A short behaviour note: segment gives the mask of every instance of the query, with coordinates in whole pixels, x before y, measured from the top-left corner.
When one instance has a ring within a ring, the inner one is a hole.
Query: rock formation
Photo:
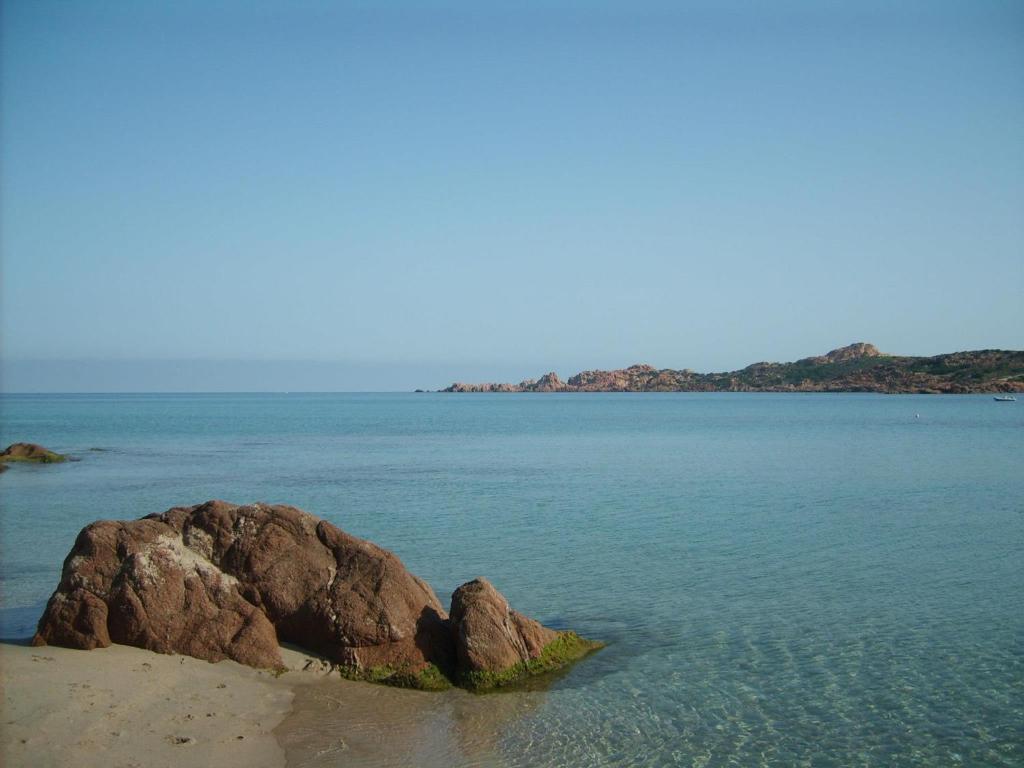
[[[872,344],[855,343],[820,356],[806,358],[790,363],[757,362],[739,371],[701,374],[689,370],[657,369],[649,365],[637,364],[625,369],[583,371],[562,382],[555,373],[547,374],[537,381],[527,380],[517,384],[453,384],[442,392],[693,392],[709,391],[940,393],[1024,392],[1024,351],[988,350],[954,353],[932,357],[902,357],[883,354]]]
[[[456,660],[460,683],[469,688],[489,688],[513,683],[523,677],[556,668],[584,655],[598,646],[570,632],[556,632],[511,609],[504,597],[486,579],[478,578],[459,587],[452,595],[450,622],[455,643]]]
[[[486,579],[478,578],[461,586],[453,593],[450,620],[455,638],[455,646],[459,667],[469,672],[497,669],[505,669],[539,656],[544,647],[557,638],[557,633],[511,609],[504,597]]]
[[[799,363],[824,364],[842,362],[864,358],[883,357],[882,353],[874,345],[860,342],[830,351],[826,355],[808,358],[798,361]]]
[[[216,661],[227,658],[256,667],[280,668],[279,640],[325,655],[347,676],[422,688],[447,687],[449,678],[465,682],[468,688],[498,685],[542,668],[520,669],[522,663],[541,658],[549,645],[560,652],[568,636],[584,644],[574,659],[595,647],[571,633],[556,633],[514,612],[488,583],[487,601],[475,597],[475,581],[457,591],[458,622],[450,622],[434,592],[391,553],[296,508],[280,505],[237,506],[217,500],[193,507],[177,508],[132,522],[100,521],[83,528],[65,562],[60,584],[47,605],[32,643],[91,649],[117,643]],[[494,613],[502,605],[522,639],[512,655],[483,618]],[[573,660],[561,652],[560,663]]]
[[[49,464],[62,462],[66,460],[65,456],[49,450],[40,445],[31,443],[14,443],[7,447],[0,455],[0,472],[6,470],[8,462],[24,462]]]
[[[563,391],[566,386],[560,379],[555,372],[549,372],[541,377],[537,382],[532,385],[532,390],[539,392],[554,392]]]

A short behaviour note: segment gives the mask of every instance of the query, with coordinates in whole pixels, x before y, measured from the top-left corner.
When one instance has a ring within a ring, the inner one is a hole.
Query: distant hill
[[[637,364],[625,369],[584,371],[562,381],[555,372],[516,384],[453,384],[442,392],[672,392],[728,391],[739,392],[854,392],[899,393],[979,393],[1024,392],[1024,351],[988,350],[958,352],[928,357],[914,357],[883,354],[871,344],[855,343],[818,356],[787,363],[756,362],[741,370],[722,373],[696,373],[690,370],[657,369],[649,365]]]

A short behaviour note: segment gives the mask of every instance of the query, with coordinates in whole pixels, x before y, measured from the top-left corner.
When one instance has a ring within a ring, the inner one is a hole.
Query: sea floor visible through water
[[[518,609],[547,624],[606,641],[609,646],[538,689],[480,696],[458,691],[437,695],[364,686],[365,695],[338,697],[327,680],[299,688],[293,713],[277,730],[293,765],[439,765],[466,766],[850,766],[1024,766],[1024,408],[985,397],[794,394],[588,394],[530,395],[269,394],[265,395],[6,395],[0,398],[0,442],[34,441],[79,460],[60,465],[15,465],[0,478],[0,635],[22,638],[30,634],[79,529],[96,518],[128,519],[212,498],[291,503],[393,551],[446,602],[456,585],[486,575]]]

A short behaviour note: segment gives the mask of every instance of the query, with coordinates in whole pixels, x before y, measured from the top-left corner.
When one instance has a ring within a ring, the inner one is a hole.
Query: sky
[[[0,18],[0,386],[9,391],[332,389],[389,390],[442,387],[456,380],[509,380],[638,363],[706,371],[732,370],[760,360],[789,361],[862,340],[897,354],[926,355],[965,349],[1024,347],[1024,5],[1019,2],[540,2],[134,2],[4,1]]]

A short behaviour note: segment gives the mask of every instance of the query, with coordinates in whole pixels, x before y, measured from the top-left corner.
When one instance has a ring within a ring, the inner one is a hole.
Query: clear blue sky
[[[165,374],[190,359],[196,389],[247,389],[260,360],[287,380],[277,388],[403,389],[477,378],[511,379],[641,362],[700,370],[734,369],[758,360],[791,360],[862,339],[894,353],[929,354],[971,348],[1024,348],[1024,4],[1017,2],[478,2],[25,2],[3,2],[0,188],[4,386],[8,389],[104,389],[115,370],[122,388],[159,388]]]

